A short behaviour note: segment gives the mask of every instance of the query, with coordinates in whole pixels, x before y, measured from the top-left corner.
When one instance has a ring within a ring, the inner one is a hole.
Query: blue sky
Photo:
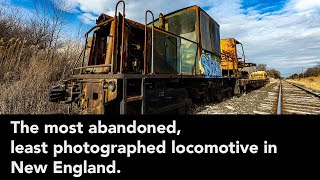
[[[242,1],[241,4],[243,9],[248,10],[253,9],[257,10],[262,14],[270,12],[278,11],[284,8],[285,4],[286,4],[287,0],[245,0],[247,1]]]
[[[320,61],[320,0],[174,0],[126,0],[126,12],[127,18],[137,21],[143,22],[145,10],[152,10],[155,14],[166,13],[191,5],[198,5],[204,8],[220,25],[222,38],[233,37],[241,41],[244,45],[247,56],[251,62],[262,63],[267,64],[269,68],[275,68],[281,71],[282,75],[286,76],[308,68],[317,65]],[[70,7],[69,14],[68,12],[69,28],[71,32],[73,27],[77,26],[82,22],[84,29],[89,29],[94,23],[99,14],[104,13],[114,15],[114,6],[118,0],[65,0]],[[18,6],[26,15],[33,7],[33,0],[0,0],[9,2],[13,6]]]

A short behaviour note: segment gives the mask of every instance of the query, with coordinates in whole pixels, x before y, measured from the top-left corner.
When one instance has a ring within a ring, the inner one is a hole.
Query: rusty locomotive
[[[166,15],[160,14],[158,19],[154,19],[153,13],[148,10],[145,14],[145,25],[125,18],[125,1],[118,1],[114,17],[103,14],[97,19],[97,25],[90,29],[86,34],[85,48],[81,57],[73,69],[73,75],[62,84],[51,88],[50,93],[50,102],[77,103],[85,113],[96,114],[149,114],[173,112],[178,113],[186,113],[192,102],[221,101],[223,97],[237,95],[245,91],[247,86],[259,87],[267,82],[263,79],[249,79],[250,70],[255,64],[246,63],[243,55],[240,59],[237,53],[237,45],[243,45],[234,39],[220,40],[220,25],[198,6],[191,6]],[[123,13],[118,12],[118,7],[123,4]],[[151,23],[147,23],[147,17],[152,17]]]

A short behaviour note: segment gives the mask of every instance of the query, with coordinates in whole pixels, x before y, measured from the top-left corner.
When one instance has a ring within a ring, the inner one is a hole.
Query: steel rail
[[[281,115],[282,113],[282,83],[280,79],[279,88],[278,100],[277,105],[277,115]]]

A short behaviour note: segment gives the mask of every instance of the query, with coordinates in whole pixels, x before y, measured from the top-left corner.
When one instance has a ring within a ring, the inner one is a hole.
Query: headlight
[[[108,86],[107,86],[109,91],[114,92],[116,88],[116,86],[114,82],[110,81],[108,84]]]

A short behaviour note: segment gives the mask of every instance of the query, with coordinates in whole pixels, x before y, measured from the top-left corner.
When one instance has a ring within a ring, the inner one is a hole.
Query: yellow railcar
[[[264,79],[268,78],[267,72],[263,71],[259,71],[255,72],[252,72],[250,75],[250,79]]]

